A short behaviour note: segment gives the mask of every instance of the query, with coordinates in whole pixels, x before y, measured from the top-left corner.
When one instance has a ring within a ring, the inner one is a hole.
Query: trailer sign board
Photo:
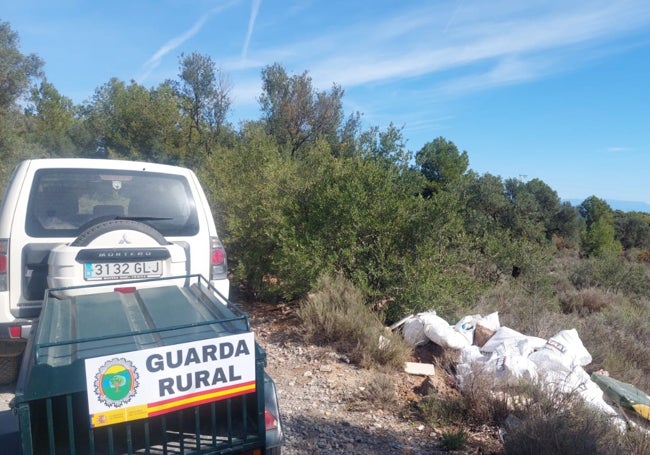
[[[252,331],[240,334],[86,359],[85,364],[87,393],[91,427],[97,427],[150,417],[201,404],[255,392],[256,388],[254,336]]]

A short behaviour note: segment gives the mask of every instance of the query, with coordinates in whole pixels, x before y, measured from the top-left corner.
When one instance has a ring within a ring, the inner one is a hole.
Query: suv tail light
[[[0,239],[0,291],[6,291],[8,288],[8,239]]]
[[[265,409],[265,427],[266,431],[273,430],[278,428],[278,421],[276,417],[267,409]]]
[[[210,259],[210,280],[218,280],[227,278],[227,259],[225,250],[219,239],[216,237],[211,237],[210,240],[211,244]]]
[[[11,339],[16,339],[21,338],[22,334],[22,327],[20,326],[10,326],[9,329],[9,334]]]

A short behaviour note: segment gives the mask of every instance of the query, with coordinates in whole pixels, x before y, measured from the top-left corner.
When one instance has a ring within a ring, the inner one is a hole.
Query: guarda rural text
[[[156,373],[208,362],[234,358],[244,355],[249,356],[250,352],[245,340],[240,340],[235,344],[228,342],[223,342],[217,345],[204,345],[198,350],[193,347],[186,350],[181,349],[166,352],[165,355],[157,353],[149,355],[146,360],[146,367],[149,372]],[[242,379],[236,374],[235,365],[229,365],[226,371],[223,367],[217,367],[210,369],[195,371],[159,379],[159,397],[173,395],[177,392],[184,392],[190,390],[230,383]]]

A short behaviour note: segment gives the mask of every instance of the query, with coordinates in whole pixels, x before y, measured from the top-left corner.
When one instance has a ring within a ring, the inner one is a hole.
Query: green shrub
[[[436,394],[430,394],[423,397],[418,403],[417,407],[422,420],[427,423],[432,427],[442,426],[455,425],[466,420],[465,418],[467,407],[462,395],[441,398]]]
[[[400,336],[395,336],[385,329],[379,318],[366,307],[362,293],[348,280],[340,275],[333,276],[324,275],[319,278],[315,289],[305,300],[298,310],[298,315],[302,321],[308,335],[315,343],[332,345],[336,350],[349,356],[353,362],[368,366],[373,365],[381,365],[393,368],[401,368],[410,349]]]
[[[448,450],[458,450],[463,449],[466,445],[468,441],[468,433],[462,429],[457,430],[442,432],[442,441],[445,446]]]
[[[627,262],[621,255],[612,254],[601,257],[587,259],[580,262],[570,275],[570,279],[577,289],[598,288],[608,292],[619,293],[630,296],[650,296],[650,284],[647,278],[647,269],[644,265]]]

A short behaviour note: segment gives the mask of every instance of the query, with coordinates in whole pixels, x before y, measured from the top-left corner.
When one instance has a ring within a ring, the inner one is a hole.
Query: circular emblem
[[[94,391],[99,401],[110,407],[120,407],[127,403],[135,396],[138,386],[138,380],[139,376],[136,367],[129,360],[122,358],[115,358],[104,363],[99,369],[95,377],[94,385],[95,389]]]

